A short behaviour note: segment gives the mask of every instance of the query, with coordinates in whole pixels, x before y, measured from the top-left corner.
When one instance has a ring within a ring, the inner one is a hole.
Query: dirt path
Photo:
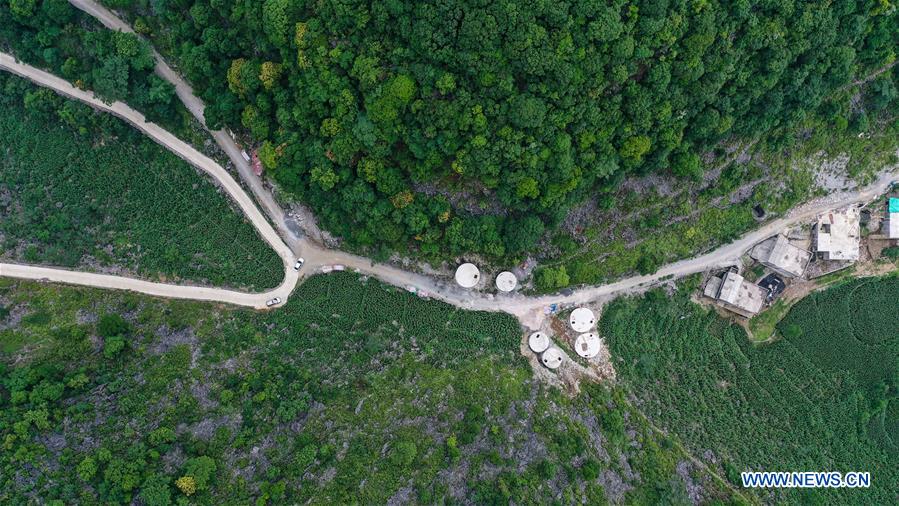
[[[296,233],[286,220],[283,211],[243,159],[235,142],[223,131],[211,132],[236,165],[242,178],[266,210],[280,233],[276,232],[237,182],[218,164],[157,125],[147,122],[143,115],[121,102],[106,104],[89,92],[79,90],[66,81],[51,74],[18,62],[8,54],[0,53],[0,67],[60,93],[122,118],[168,149],[212,176],[235,200],[263,237],[281,257],[285,265],[285,279],[277,289],[260,294],[249,294],[216,289],[150,283],[134,279],[28,266],[0,265],[0,275],[137,291],[159,296],[213,300],[255,307],[265,307],[265,301],[276,296],[285,301],[302,276],[318,272],[322,266],[339,264],[400,287],[410,285],[430,293],[432,297],[465,309],[507,312],[515,316],[528,328],[538,329],[545,318],[544,308],[551,304],[581,304],[645,290],[661,281],[735,264],[746,250],[762,240],[788,227],[807,220],[828,209],[866,202],[887,191],[892,181],[899,177],[897,166],[864,189],[837,193],[807,203],[795,209],[785,217],[769,223],[732,243],[700,256],[666,265],[653,274],[627,278],[611,284],[579,288],[567,297],[559,294],[531,297],[515,294],[490,294],[468,291],[447,282],[372,261],[364,257],[325,248]],[[203,104],[193,93],[189,86],[168,67],[157,54],[157,71],[165,78],[173,82],[186,106],[202,121]],[[299,275],[291,267],[295,256],[306,257],[306,265]],[[71,0],[74,5],[96,5],[86,0]],[[117,27],[115,22],[108,20],[111,26]]]

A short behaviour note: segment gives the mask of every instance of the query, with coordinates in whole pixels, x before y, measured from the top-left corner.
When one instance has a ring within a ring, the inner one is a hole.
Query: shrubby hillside
[[[615,1],[352,1],[106,0],[105,4],[128,12],[136,28],[177,61],[208,103],[207,121],[250,133],[268,170],[280,183],[313,205],[326,227],[358,246],[381,245],[406,250],[411,244],[430,257],[467,252],[509,258],[530,249],[546,227],[555,227],[571,206],[598,192],[612,191],[627,174],[663,173],[696,178],[703,174],[702,157],[722,141],[748,141],[768,135],[784,137],[811,115],[823,116],[838,129],[866,123],[896,96],[896,73],[888,69],[860,101],[842,87],[893,63],[899,27],[895,8],[887,2],[867,1]]]
[[[618,299],[607,308],[599,328],[609,341],[619,378],[651,420],[685,441],[686,447],[719,467],[733,483],[739,483],[741,470],[788,471],[800,470],[867,471],[873,476],[870,489],[790,489],[765,491],[766,502],[780,504],[885,504],[895,502],[899,481],[896,464],[899,453],[899,333],[899,316],[894,309],[899,290],[899,278],[895,277],[859,279],[811,295],[795,305],[779,325],[784,339],[757,347],[750,343],[743,329],[688,301],[684,295],[669,299],[659,291],[650,292],[645,298]]]
[[[4,139],[0,164],[0,261],[37,264],[137,276],[146,279],[260,290],[277,286],[283,278],[283,266],[279,257],[260,236],[238,206],[205,175],[119,119],[8,74],[0,73],[0,139]]]
[[[653,430],[617,388],[588,384],[576,399],[541,385],[517,351],[522,332],[509,314],[467,312],[345,273],[309,279],[280,311],[264,313],[191,302],[157,300],[132,294],[0,280],[0,504],[136,504],[155,506],[174,504],[520,504],[625,502],[635,504],[683,503],[689,499],[729,501],[728,487],[691,462],[675,441]]]

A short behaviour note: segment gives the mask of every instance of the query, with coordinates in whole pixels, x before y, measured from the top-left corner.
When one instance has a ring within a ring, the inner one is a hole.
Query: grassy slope
[[[14,363],[8,354],[0,367],[0,437],[8,450],[0,454],[0,502],[23,503],[26,497],[86,502],[126,502],[136,495],[153,498],[181,496],[173,482],[182,475],[199,474],[197,456],[208,456],[216,466],[203,488],[191,497],[196,504],[247,504],[260,497],[273,503],[379,504],[394,496],[426,504],[465,498],[481,504],[605,502],[608,497],[643,503],[685,499],[688,483],[700,499],[723,497],[720,486],[686,460],[675,441],[659,436],[634,412],[620,391],[591,385],[574,400],[533,381],[530,368],[517,353],[522,332],[513,318],[499,314],[464,312],[349,274],[309,279],[282,311],[262,313],[180,301],[160,301],[134,295],[0,280],[0,340],[8,352],[29,357]],[[101,337],[109,313],[126,315],[126,348],[116,351],[117,337]]]
[[[253,227],[207,177],[117,119],[109,118],[99,122],[92,110],[6,76],[8,96],[4,99],[4,113],[0,121],[0,138],[5,139],[0,166],[0,248],[0,258],[99,271],[120,268],[146,278],[196,282],[259,289],[276,286],[283,276],[280,259],[258,235]],[[23,106],[22,96],[30,97],[30,107]]]
[[[617,301],[610,306],[601,323],[602,334],[608,337],[620,376],[650,418],[684,440],[695,455],[710,450],[724,473],[737,480],[743,470],[785,471],[790,470],[871,471],[873,484],[870,490],[812,490],[785,492],[775,498],[792,502],[823,500],[830,503],[883,504],[894,502],[899,479],[895,464],[897,455],[882,435],[893,431],[893,439],[899,437],[894,423],[881,411],[870,412],[879,402],[873,392],[880,381],[896,374],[899,319],[894,309],[899,280],[895,278],[857,282],[815,294],[795,306],[782,324],[800,323],[804,331],[798,338],[753,348],[743,330],[684,300],[671,302],[655,292],[646,298]],[[876,344],[862,342],[845,328],[849,321],[872,331]],[[896,410],[894,398],[886,409]]]

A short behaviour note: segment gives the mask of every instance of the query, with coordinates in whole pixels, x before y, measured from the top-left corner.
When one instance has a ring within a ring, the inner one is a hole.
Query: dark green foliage
[[[573,0],[547,2],[438,0],[380,2],[337,0],[314,4],[281,0],[254,2],[200,0],[196,2],[131,2],[125,10],[160,48],[175,59],[207,103],[207,121],[213,125],[243,126],[258,143],[277,147],[267,166],[274,178],[313,206],[324,225],[356,247],[413,249],[434,258],[474,251],[489,257],[514,256],[534,246],[512,226],[528,216],[553,227],[569,208],[604,187],[614,189],[626,174],[671,173],[697,181],[705,171],[699,159],[724,141],[771,137],[786,145],[794,130],[816,114],[846,122],[854,109],[853,128],[869,127],[878,110],[895,110],[897,73],[887,72],[866,90],[862,112],[844,86],[892,62],[899,24],[889,3],[866,0],[718,3],[656,0],[596,2]],[[641,251],[627,267],[649,273],[656,264],[655,251]]]
[[[600,323],[600,331],[609,341],[619,376],[638,399],[643,412],[657,424],[681,439],[697,457],[710,448],[731,480],[745,470],[783,471],[820,468],[825,462],[828,469],[863,469],[878,477],[869,490],[820,490],[820,501],[847,504],[891,503],[899,480],[895,464],[899,451],[895,444],[897,425],[888,416],[895,410],[899,361],[899,316],[894,309],[899,296],[899,279],[894,278],[861,280],[812,295],[795,305],[779,326],[784,339],[757,348],[750,344],[744,331],[681,297],[673,301],[657,296],[615,301],[608,307]],[[802,502],[801,494],[784,490],[771,499],[776,501]],[[680,484],[660,491],[665,496],[681,496]],[[799,331],[786,330],[794,325]]]
[[[894,247],[889,247],[882,250],[882,255],[886,257],[894,260],[899,259],[899,246],[892,246]]]
[[[119,315],[114,313],[108,313],[99,318],[97,325],[97,334],[105,338],[116,336],[122,336],[127,334],[130,328],[130,326],[126,320]]]
[[[11,197],[0,202],[0,258],[65,267],[119,267],[152,279],[203,281],[210,284],[261,289],[276,286],[283,276],[281,262],[229,198],[221,194],[206,176],[119,120],[7,75],[0,75],[0,99],[4,112],[0,121],[0,138],[5,139],[4,156],[0,157],[0,191]]]
[[[0,4],[0,42],[24,61],[46,68],[84,88],[91,89],[106,101],[122,100],[139,109],[150,119],[169,122],[178,116],[174,87],[153,73],[154,62],[149,45],[133,34],[107,30],[92,18],[63,0],[13,0]]]

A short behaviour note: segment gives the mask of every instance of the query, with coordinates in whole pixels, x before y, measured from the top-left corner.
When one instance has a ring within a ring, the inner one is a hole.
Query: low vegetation
[[[120,120],[7,75],[0,75],[0,104],[5,112],[0,119],[0,138],[5,139],[0,160],[0,259],[90,270],[135,273],[145,278],[196,282],[253,289],[275,287],[283,277],[282,262],[233,203],[209,179]]]
[[[610,304],[601,321],[601,332],[608,339],[622,383],[637,399],[644,414],[685,442],[688,448],[738,485],[741,470],[781,471],[800,470],[870,471],[873,485],[866,490],[786,490],[769,492],[759,498],[779,502],[800,503],[881,504],[893,502],[899,479],[895,462],[899,454],[896,418],[899,388],[899,318],[894,310],[899,291],[899,277],[853,281],[812,295],[795,305],[778,327],[784,339],[758,346],[751,345],[743,329],[688,301],[682,294],[670,300],[657,290],[641,298],[623,299]]]
[[[635,412],[621,390],[591,384],[575,399],[538,383],[518,351],[522,331],[511,315],[467,312],[345,273],[309,279],[280,311],[264,313],[182,301],[160,301],[136,295],[0,280],[0,342],[3,352],[0,371],[0,503],[205,504],[382,504],[391,501],[430,504],[519,504],[623,502],[645,504],[730,500],[728,489],[691,462],[674,439],[658,434]]]

